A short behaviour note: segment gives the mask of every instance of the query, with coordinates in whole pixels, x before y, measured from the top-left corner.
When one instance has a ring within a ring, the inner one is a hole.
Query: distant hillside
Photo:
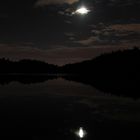
[[[131,50],[120,51],[114,52],[110,54],[105,54],[92,60],[86,61],[80,63],[65,65],[65,66],[61,68],[63,72],[64,73],[71,74],[71,75],[71,76],[64,77],[68,80],[72,80],[85,83],[85,84],[89,84],[95,86],[95,87],[104,91],[114,93],[118,95],[138,97],[140,97],[140,50],[136,48],[135,48]],[[74,76],[73,76],[72,75],[76,75]]]
[[[65,73],[82,74],[86,75],[89,74],[95,74],[92,72],[96,72],[99,73],[104,76],[107,76],[104,74],[109,73],[107,74],[112,74],[115,76],[117,73],[125,75],[132,74],[132,72],[138,72],[140,63],[140,50],[136,48],[133,48],[135,49],[121,51],[113,52],[109,54],[104,54],[94,59],[78,63],[72,64],[68,64],[62,67],[61,70],[62,71]]]
[[[45,62],[34,60],[30,60],[24,59],[26,60],[14,61],[16,62],[12,61],[8,60],[8,59],[3,58],[1,59],[0,60],[0,74],[14,74],[12,73],[16,74],[20,73],[21,75],[21,73],[28,74],[38,74],[49,73],[47,74],[57,73],[57,71],[58,67],[54,65],[45,63]]]

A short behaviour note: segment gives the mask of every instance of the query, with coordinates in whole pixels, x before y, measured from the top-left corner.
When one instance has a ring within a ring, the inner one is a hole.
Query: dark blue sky
[[[39,59],[49,62],[49,63],[62,64],[73,62],[81,61],[92,58],[102,53],[120,49],[129,48],[140,45],[140,1],[138,0],[71,0],[8,0],[4,0],[0,2],[0,57],[8,57],[12,59],[20,59],[24,58]],[[86,6],[91,12],[86,15],[72,15],[73,12],[82,5]]]

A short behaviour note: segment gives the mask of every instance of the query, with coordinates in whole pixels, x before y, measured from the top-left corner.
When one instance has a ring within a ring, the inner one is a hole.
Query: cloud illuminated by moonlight
[[[68,4],[72,4],[79,1],[80,0],[38,0],[35,5],[38,6],[52,5],[58,4],[62,4],[67,3]]]

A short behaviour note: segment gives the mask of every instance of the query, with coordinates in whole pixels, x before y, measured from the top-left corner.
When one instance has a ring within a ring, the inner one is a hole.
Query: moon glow
[[[81,7],[75,11],[75,14],[78,14],[85,15],[87,14],[91,11],[86,8],[87,7],[82,6],[84,7]]]
[[[81,126],[79,129],[79,130],[76,131],[76,134],[80,139],[81,140],[84,138],[87,133]]]

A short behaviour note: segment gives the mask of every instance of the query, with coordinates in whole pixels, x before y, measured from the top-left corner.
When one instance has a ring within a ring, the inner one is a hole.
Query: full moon
[[[89,10],[85,7],[81,7],[74,12],[77,14],[86,15],[87,14],[91,11]]]

